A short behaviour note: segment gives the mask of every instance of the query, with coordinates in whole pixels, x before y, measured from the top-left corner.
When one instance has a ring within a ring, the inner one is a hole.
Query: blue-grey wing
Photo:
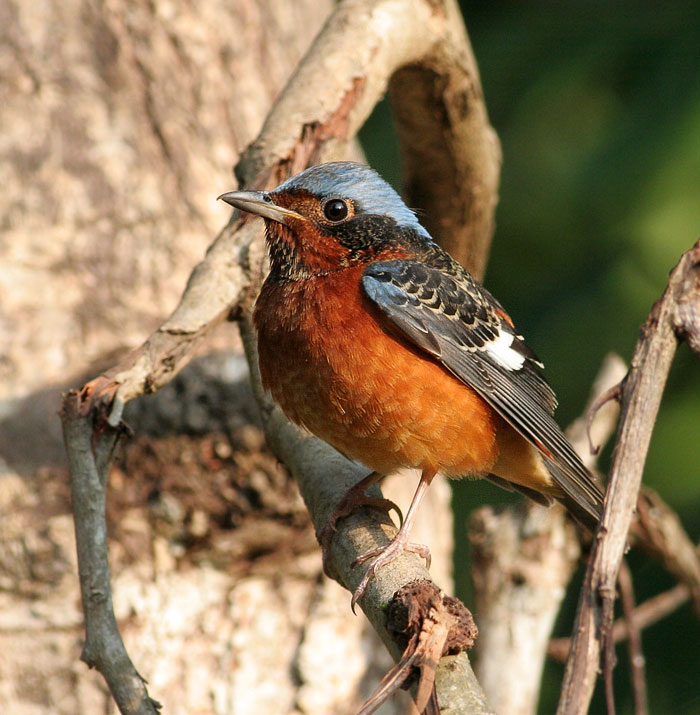
[[[557,399],[541,373],[541,364],[516,331],[501,305],[460,266],[437,248],[435,266],[422,261],[400,259],[372,263],[365,269],[362,280],[363,289],[384,315],[391,326],[411,342],[433,357],[460,380],[473,389],[522,435],[538,449],[554,480],[575,504],[594,519],[599,518],[602,505],[601,491],[552,417]]]

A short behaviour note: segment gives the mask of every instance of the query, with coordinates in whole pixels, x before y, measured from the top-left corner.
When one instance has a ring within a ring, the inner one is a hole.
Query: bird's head
[[[393,188],[369,167],[352,162],[333,162],[312,167],[286,181],[271,192],[239,191],[223,194],[220,198],[238,209],[262,216],[265,221],[273,275],[281,279],[291,280],[334,271],[374,260],[378,257],[387,258],[404,256],[412,252],[410,247],[433,240]]]

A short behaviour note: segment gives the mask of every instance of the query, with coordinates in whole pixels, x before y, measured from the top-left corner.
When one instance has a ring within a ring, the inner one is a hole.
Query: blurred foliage
[[[700,235],[700,3],[696,1],[661,3],[629,2],[481,2],[462,5],[479,65],[490,117],[502,141],[504,159],[496,232],[486,282],[547,366],[547,375],[560,397],[559,420],[565,425],[580,412],[603,355],[614,350],[629,361],[642,323],[665,286],[668,272]],[[665,393],[644,477],[678,511],[693,539],[700,539],[700,364],[684,345],[678,353]],[[700,713],[700,626],[688,606],[644,633],[651,713]],[[398,154],[387,103],[381,104],[361,135],[369,160],[388,180],[399,182]],[[465,559],[463,515],[482,502],[497,503],[512,498],[487,484],[463,482],[454,486],[459,563]],[[662,569],[638,554],[631,555],[639,601],[673,584]],[[615,683],[620,713],[632,713],[625,648],[620,649]],[[558,665],[549,665],[539,711],[554,712],[562,670]],[[559,635],[569,631],[577,597],[573,590],[558,626]],[[469,600],[467,569],[457,569],[457,589]],[[598,692],[591,713],[606,711]]]

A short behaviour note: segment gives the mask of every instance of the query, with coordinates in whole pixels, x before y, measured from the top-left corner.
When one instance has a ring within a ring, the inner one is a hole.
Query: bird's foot
[[[373,550],[355,559],[354,566],[372,560],[359,584],[353,593],[351,607],[354,613],[356,603],[364,594],[371,579],[381,567],[386,565],[406,551],[412,552],[417,554],[426,561],[426,566],[429,570],[431,563],[431,555],[427,546],[408,542],[408,531],[401,529],[394,539],[387,545]]]
[[[380,509],[387,512],[395,511],[399,520],[399,526],[403,526],[403,515],[399,507],[393,501],[383,498],[371,497],[365,494],[365,490],[374,482],[369,479],[374,475],[370,475],[349,490],[329,517],[327,522],[320,532],[317,537],[322,549],[323,566],[324,572],[330,577],[329,569],[330,547],[332,538],[336,531],[337,522],[355,512],[359,507],[371,507]]]

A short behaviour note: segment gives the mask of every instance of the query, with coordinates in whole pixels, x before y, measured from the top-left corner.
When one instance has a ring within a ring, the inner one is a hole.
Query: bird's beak
[[[289,219],[295,219],[306,220],[301,214],[276,204],[269,193],[260,191],[234,191],[220,195],[218,198],[236,208],[283,224],[288,225]]]

